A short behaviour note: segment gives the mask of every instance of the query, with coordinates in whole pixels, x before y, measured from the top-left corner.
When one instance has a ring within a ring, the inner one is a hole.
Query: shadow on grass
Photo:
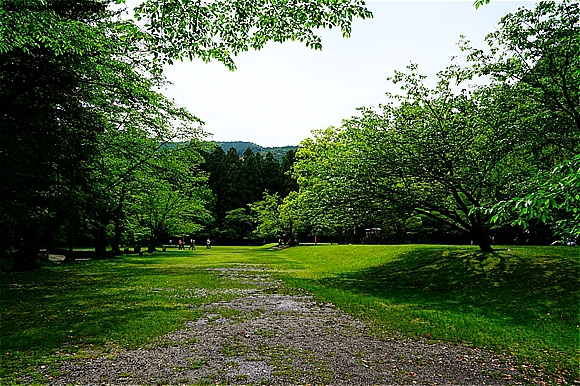
[[[75,262],[70,265],[47,267],[39,271],[16,273],[1,273],[0,322],[0,361],[4,363],[0,371],[0,382],[11,373],[17,370],[21,371],[29,364],[36,364],[82,350],[107,350],[115,346],[136,348],[150,342],[155,338],[182,327],[187,320],[194,320],[199,316],[195,306],[220,300],[227,300],[236,295],[215,293],[214,288],[244,288],[243,284],[228,282],[202,269],[187,269],[169,264],[160,267],[151,265],[158,258],[133,260],[120,258],[103,261]]]
[[[419,249],[402,254],[398,259],[381,265],[334,277],[320,280],[319,284],[351,292],[368,294],[392,303],[416,303],[437,310],[476,308],[484,314],[492,313],[517,323],[525,323],[529,320],[537,320],[538,315],[551,315],[574,327],[578,320],[578,290],[580,286],[580,274],[578,259],[561,256],[529,256],[501,250],[486,254],[469,250],[437,249]]]

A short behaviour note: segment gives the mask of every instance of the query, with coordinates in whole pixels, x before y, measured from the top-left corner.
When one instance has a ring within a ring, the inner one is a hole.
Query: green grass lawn
[[[35,374],[33,368],[54,363],[68,358],[113,355],[117,350],[155,345],[157,337],[183,327],[185,322],[199,317],[194,306],[237,297],[236,290],[246,286],[217,275],[206,268],[235,266],[239,264],[266,266],[289,287],[301,287],[323,300],[332,302],[348,313],[372,323],[374,333],[383,336],[402,336],[463,343],[515,356],[523,363],[573,381],[579,377],[579,327],[580,249],[568,247],[518,247],[502,248],[489,255],[483,255],[475,248],[465,247],[407,245],[403,246],[318,245],[273,251],[267,247],[218,247],[193,251],[170,251],[141,257],[130,255],[103,260],[81,261],[66,265],[46,264],[40,271],[20,273],[0,273],[1,284],[0,384],[9,384],[21,373]]]

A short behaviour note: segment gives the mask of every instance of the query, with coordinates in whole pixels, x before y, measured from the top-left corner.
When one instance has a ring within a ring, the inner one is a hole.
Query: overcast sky
[[[314,51],[294,42],[270,43],[262,50],[243,53],[236,60],[238,70],[231,72],[220,63],[186,62],[167,67],[166,75],[173,84],[162,92],[206,122],[205,130],[213,135],[209,139],[219,141],[250,141],[262,146],[298,145],[314,129],[323,129],[331,125],[340,126],[341,120],[356,114],[356,107],[377,105],[385,100],[384,92],[396,90],[386,79],[396,70],[402,70],[411,62],[418,63],[420,71],[431,78],[450,63],[452,56],[462,56],[457,46],[460,35],[464,35],[477,47],[485,47],[483,37],[495,29],[501,17],[523,5],[530,8],[536,4],[531,1],[494,1],[476,10],[471,1],[367,1],[368,8],[375,14],[373,19],[355,21],[351,38],[345,40],[336,29],[323,31],[323,51]]]

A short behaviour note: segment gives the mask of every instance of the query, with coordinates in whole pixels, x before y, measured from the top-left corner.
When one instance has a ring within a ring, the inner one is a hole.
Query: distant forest
[[[291,150],[296,153],[297,146],[269,147],[263,147],[252,142],[237,141],[223,142],[215,141],[211,141],[214,143],[219,144],[226,153],[230,148],[235,148],[239,157],[243,156],[244,152],[249,148],[255,153],[259,153],[265,155],[269,152],[280,162],[290,149]]]
[[[298,186],[291,173],[295,159],[295,147],[273,148],[264,148],[250,142],[222,142],[211,151],[204,153],[205,164],[201,165],[201,169],[208,173],[208,186],[212,193],[212,199],[207,206],[213,220],[211,224],[207,224],[202,234],[223,243],[250,243],[257,239],[255,232],[255,222],[248,205],[263,199],[265,193],[283,198],[287,196],[290,192],[298,190]],[[245,149],[241,150],[244,145]]]

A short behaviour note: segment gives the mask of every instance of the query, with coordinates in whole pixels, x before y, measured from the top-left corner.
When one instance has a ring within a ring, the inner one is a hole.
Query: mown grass
[[[68,358],[112,354],[121,349],[144,347],[155,343],[158,337],[182,327],[185,321],[201,317],[195,306],[236,297],[235,291],[221,292],[225,289],[240,289],[249,286],[226,278],[206,268],[237,266],[241,264],[265,266],[285,281],[289,287],[302,288],[360,318],[370,321],[378,335],[399,335],[451,342],[461,342],[515,356],[520,361],[571,381],[579,378],[579,324],[580,252],[579,248],[549,247],[504,248],[485,256],[472,247],[424,246],[336,246],[310,246],[274,251],[267,247],[215,247],[211,250],[173,251],[140,257],[127,256],[104,260],[78,262],[68,265],[46,265],[42,270],[24,273],[1,273],[1,351],[0,384],[10,384],[22,374],[33,374],[40,384],[45,378],[34,369]]]
[[[1,272],[1,305],[0,352],[2,365],[0,369],[0,384],[8,384],[24,373],[35,374],[35,368],[73,357],[80,358],[111,354],[121,349],[142,347],[153,343],[157,337],[183,327],[184,322],[200,317],[195,306],[236,297],[235,293],[230,292],[222,293],[226,289],[245,288],[249,286],[223,279],[204,269],[216,264],[198,264],[190,253],[177,252],[141,257],[133,256],[119,257],[106,260],[83,261],[65,265],[45,265],[42,270],[19,273]],[[213,259],[218,264],[228,264],[230,258],[224,253],[223,260]],[[37,381],[41,382],[44,378],[36,374]]]
[[[323,299],[334,303],[352,315],[372,322],[378,334],[402,334],[413,338],[424,337],[434,340],[465,343],[472,346],[484,347],[516,357],[523,363],[532,364],[538,369],[573,380],[578,379],[580,362],[579,325],[580,251],[576,248],[552,247],[504,248],[489,254],[483,254],[472,248],[424,246],[388,247],[336,246],[325,251],[315,248],[292,251],[292,260],[299,260],[306,266],[320,262],[321,266],[311,269],[311,278],[305,275],[306,270],[288,277],[287,281],[312,292]],[[334,269],[341,266],[342,272]]]

